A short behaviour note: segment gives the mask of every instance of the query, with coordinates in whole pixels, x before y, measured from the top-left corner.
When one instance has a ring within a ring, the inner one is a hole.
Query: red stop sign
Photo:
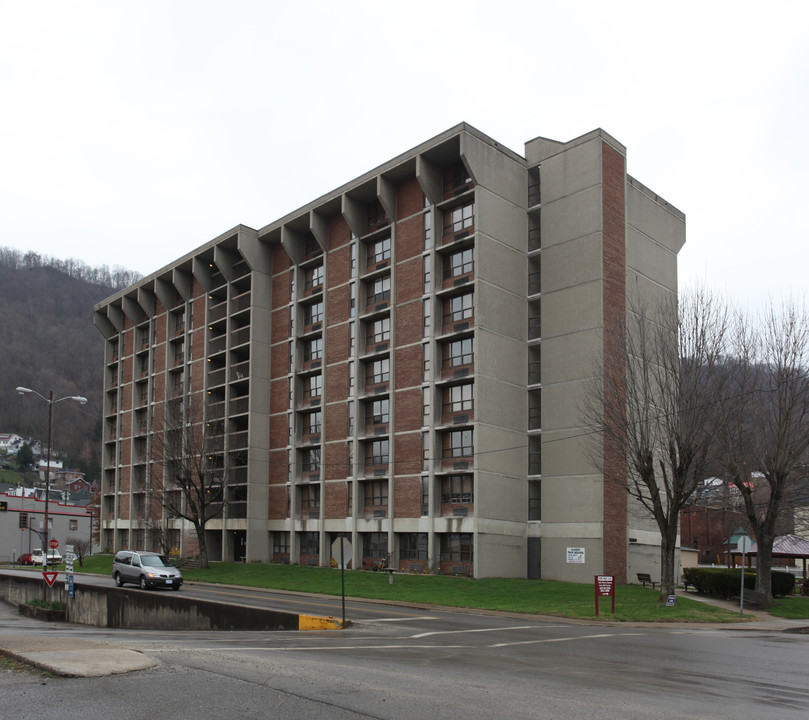
[[[48,543],[50,548],[54,549],[58,548],[59,544],[57,540],[55,538],[51,538]]]

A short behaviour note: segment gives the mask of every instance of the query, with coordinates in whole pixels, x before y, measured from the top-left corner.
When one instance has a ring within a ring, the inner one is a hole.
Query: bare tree
[[[77,536],[71,536],[66,539],[66,545],[73,545],[73,550],[79,562],[79,566],[83,566],[83,559],[90,554],[91,545],[89,537],[82,538]]]
[[[760,323],[746,315],[738,314],[733,335],[733,357],[725,369],[729,380],[716,395],[722,421],[716,428],[720,438],[718,459],[727,480],[735,485],[743,501],[746,515],[757,543],[756,589],[772,601],[772,550],[781,513],[791,503],[805,469],[809,447],[809,314],[804,306],[789,302],[777,307],[771,304]]]
[[[595,430],[591,456],[607,482],[619,483],[647,515],[654,519],[661,536],[661,601],[674,594],[678,527],[680,512],[705,474],[712,447],[713,412],[704,402],[721,359],[728,322],[728,314],[723,304],[710,294],[698,290],[683,297],[678,305],[674,298],[654,305],[632,304],[626,322],[619,324],[586,392],[583,412],[584,422]]]
[[[152,458],[159,461],[151,479],[151,501],[148,515],[153,526],[157,514],[162,510],[167,517],[189,522],[194,528],[198,541],[200,567],[207,568],[209,563],[205,532],[208,521],[222,516],[226,496],[227,464],[224,460],[222,422],[205,419],[199,394],[188,394],[162,405],[162,415],[155,413],[152,419],[151,452]]]

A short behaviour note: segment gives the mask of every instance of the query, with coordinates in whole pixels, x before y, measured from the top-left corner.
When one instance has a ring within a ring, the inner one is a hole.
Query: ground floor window
[[[426,533],[403,533],[399,535],[399,555],[401,560],[419,560],[426,561],[428,557],[428,539]]]
[[[473,535],[470,533],[450,533],[440,535],[440,558],[442,562],[473,562]]]
[[[300,534],[300,555],[319,555],[319,534],[316,532],[304,532]]]
[[[363,543],[363,557],[368,558],[385,558],[387,555],[387,533],[362,533]]]
[[[289,554],[289,532],[273,532],[273,554]]]

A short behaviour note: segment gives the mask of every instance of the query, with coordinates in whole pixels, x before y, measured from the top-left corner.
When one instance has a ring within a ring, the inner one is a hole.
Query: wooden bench
[[[760,592],[745,589],[743,598],[744,602],[744,606],[759,607],[768,607],[770,603],[765,594]],[[736,601],[740,601],[740,596],[736,596],[732,599]]]
[[[649,573],[637,573],[638,581],[642,583],[643,587],[645,587],[647,583],[651,584],[651,585],[654,590],[656,585],[661,584],[657,581],[653,581]]]

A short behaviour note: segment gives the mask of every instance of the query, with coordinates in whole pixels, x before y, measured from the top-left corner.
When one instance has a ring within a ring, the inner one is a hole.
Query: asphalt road
[[[655,626],[595,625],[348,601],[347,614],[355,622],[348,630],[319,632],[149,632],[52,625],[17,616],[12,608],[0,603],[0,633],[61,633],[134,648],[160,660],[159,667],[118,676],[86,679],[48,678],[17,673],[0,674],[2,718],[126,718],[165,717],[200,720],[238,718],[384,718],[392,720],[420,718],[564,718],[568,720],[603,718],[734,718],[809,718],[809,636],[782,632]],[[230,602],[245,593],[244,602],[302,602],[312,613],[311,604],[332,602],[320,598],[188,585],[181,592],[225,593]]]

